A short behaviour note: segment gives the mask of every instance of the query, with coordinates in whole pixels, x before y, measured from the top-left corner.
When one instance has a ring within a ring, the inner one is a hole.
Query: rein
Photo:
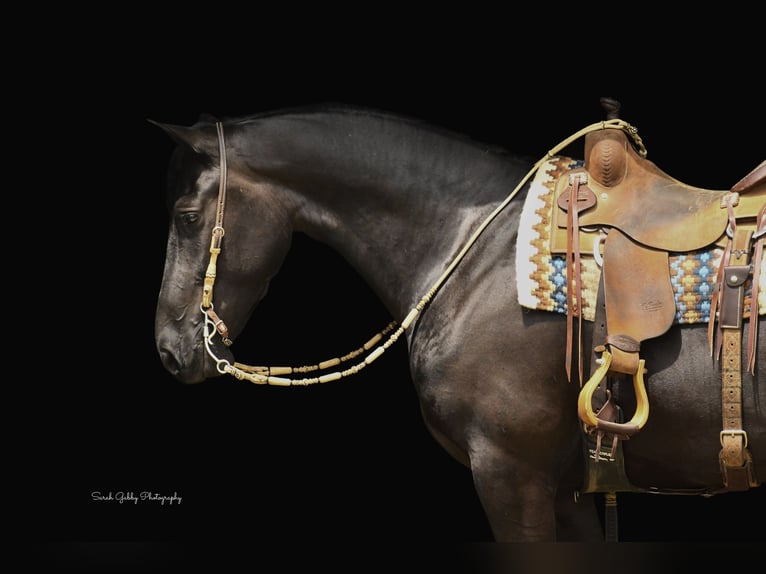
[[[213,299],[213,289],[216,276],[216,262],[222,248],[222,240],[225,233],[223,223],[226,199],[227,177],[226,151],[223,124],[216,121],[219,150],[220,174],[215,225],[212,230],[209,262],[205,275],[200,309],[205,317],[204,330],[204,340],[206,351],[215,362],[218,373],[231,375],[240,380],[247,380],[254,383],[281,386],[305,386],[337,380],[357,373],[380,357],[414,322],[422,310],[427,306],[449,276],[488,226],[505,208],[544,163],[581,137],[593,131],[607,129],[622,129],[632,138],[641,156],[646,157],[647,151],[635,127],[620,119],[615,118],[591,124],[563,140],[539,159],[500,205],[495,208],[473,234],[443,273],[398,326],[394,320],[360,347],[341,357],[332,358],[317,364],[296,367],[284,366],[252,366],[219,358],[213,350],[212,339],[217,332],[227,347],[232,345],[227,326],[214,310]],[[331,372],[322,376],[293,379],[278,375],[299,374],[325,370],[355,358],[376,346],[362,361],[344,370]],[[385,335],[389,335],[384,343],[377,345]]]

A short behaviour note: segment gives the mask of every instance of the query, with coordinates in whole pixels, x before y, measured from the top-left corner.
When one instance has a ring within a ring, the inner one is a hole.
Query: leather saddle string
[[[575,251],[574,270],[574,279],[576,283],[575,295],[576,299],[576,306],[574,310],[578,317],[577,338],[578,372],[578,380],[581,385],[584,381],[583,370],[582,335],[582,322],[583,314],[582,305],[583,301],[582,294],[581,267],[579,225],[579,207],[577,204],[579,200],[579,183],[574,194],[575,205],[572,211],[574,211],[573,242],[573,247]],[[583,176],[578,176],[578,179]]]
[[[569,294],[567,302],[567,332],[566,367],[567,379],[571,382],[571,371],[573,339],[573,316],[578,315],[577,343],[578,367],[579,384],[583,384],[582,334],[582,309],[581,280],[580,276],[581,272],[579,238],[578,199],[581,173],[573,176],[570,186],[567,215],[567,290]]]

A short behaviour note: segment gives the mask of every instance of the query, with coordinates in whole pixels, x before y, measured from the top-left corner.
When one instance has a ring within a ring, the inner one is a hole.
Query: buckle
[[[720,443],[723,448],[723,441],[725,436],[735,437],[736,436],[740,436],[743,438],[744,442],[743,448],[747,448],[748,444],[748,439],[746,431],[739,429],[728,429],[720,431]]]

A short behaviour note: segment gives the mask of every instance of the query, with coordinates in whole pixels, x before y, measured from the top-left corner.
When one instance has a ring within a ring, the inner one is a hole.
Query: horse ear
[[[170,136],[172,140],[179,144],[188,146],[192,150],[200,154],[210,154],[211,149],[208,136],[201,130],[197,128],[161,123],[147,118],[148,122],[157,126]]]

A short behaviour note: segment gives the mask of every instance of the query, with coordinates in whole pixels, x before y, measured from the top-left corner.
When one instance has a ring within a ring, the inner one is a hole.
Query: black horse
[[[591,492],[583,492],[584,436],[577,406],[581,386],[568,379],[564,366],[568,324],[561,315],[520,306],[517,282],[516,238],[535,160],[513,155],[411,119],[370,110],[326,107],[283,111],[221,121],[203,118],[192,127],[160,125],[178,144],[169,170],[171,219],[165,270],[156,315],[156,345],[166,369],[182,382],[195,383],[227,373],[262,384],[325,384],[370,367],[387,347],[403,338],[425,426],[440,444],[469,469],[496,541],[604,540],[603,527]],[[389,326],[360,351],[329,364],[331,374],[305,370],[255,370],[236,363],[228,343],[241,333],[281,266],[297,231],[335,250],[360,274],[398,324]],[[677,325],[643,344],[640,352],[650,367],[645,384],[652,410],[647,425],[623,444],[627,477],[639,489],[711,494],[723,488],[719,462],[721,419],[721,372],[710,356],[707,325]],[[756,477],[766,474],[766,419],[762,410],[766,396],[757,367],[754,374],[742,369],[743,416]],[[613,392],[629,413],[635,406],[631,388],[617,385]],[[583,340],[591,338],[591,324],[583,322]],[[757,357],[766,352],[762,337],[757,344]]]

